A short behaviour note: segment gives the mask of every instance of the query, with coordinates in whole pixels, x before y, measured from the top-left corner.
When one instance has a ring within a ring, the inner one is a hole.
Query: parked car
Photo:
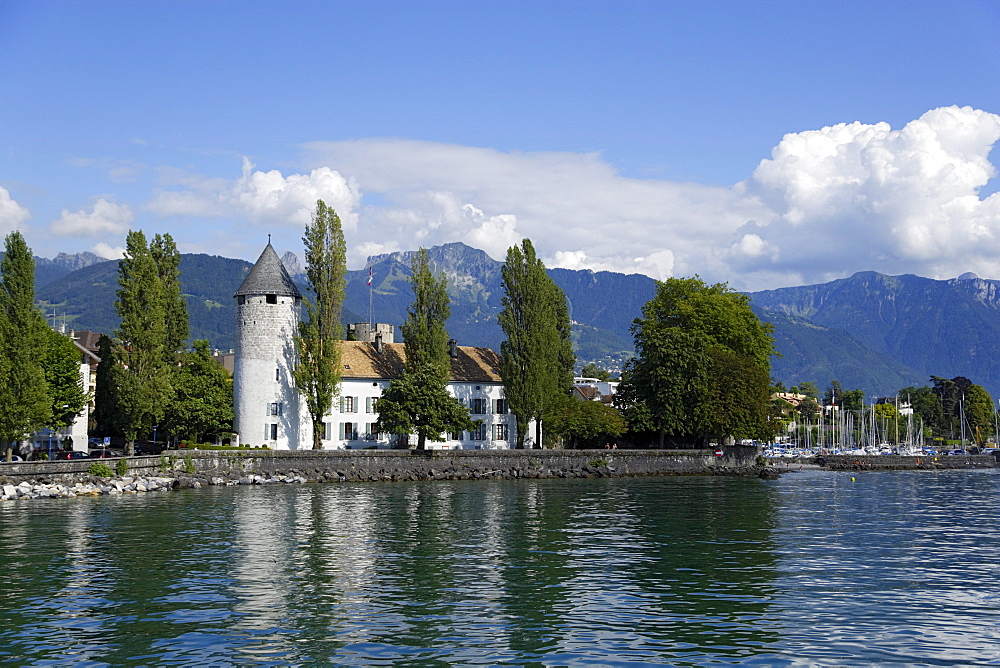
[[[56,454],[55,459],[58,460],[73,460],[90,458],[90,453],[79,451],[61,451]]]
[[[16,455],[12,455],[10,462],[13,463],[22,462],[24,461],[20,456]],[[0,454],[0,463],[4,463],[8,460]]]
[[[96,450],[91,450],[89,456],[92,458],[108,458],[121,457],[124,455],[122,453],[117,451],[105,449],[100,449]]]

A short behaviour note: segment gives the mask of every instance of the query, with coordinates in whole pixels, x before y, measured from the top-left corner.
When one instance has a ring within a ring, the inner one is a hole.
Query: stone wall
[[[871,455],[823,455],[812,461],[832,469],[847,470],[880,470],[891,469],[895,470],[918,469],[960,469],[997,467],[999,460],[992,455],[949,455],[927,456]]]
[[[186,465],[200,472],[212,471],[231,476],[237,473],[264,475],[295,473],[312,480],[412,480],[435,479],[523,478],[607,476],[636,476],[682,474],[728,473],[753,464],[735,454],[720,457],[706,450],[651,451],[641,450],[506,450],[484,451],[462,450],[454,451],[370,450],[366,451],[185,451],[164,452],[179,466]]]

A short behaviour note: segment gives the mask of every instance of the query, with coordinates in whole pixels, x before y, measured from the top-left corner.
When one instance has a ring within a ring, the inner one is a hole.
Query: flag
[[[372,285],[373,275],[373,269],[370,265],[369,271],[369,275],[367,283],[368,287]]]

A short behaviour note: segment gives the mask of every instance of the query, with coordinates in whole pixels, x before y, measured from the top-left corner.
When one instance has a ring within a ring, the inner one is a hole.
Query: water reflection
[[[851,475],[803,472],[776,481],[706,478],[278,486],[211,489],[134,497],[0,503],[0,547],[8,570],[0,585],[0,661],[13,663],[214,664],[640,663],[753,663],[982,662],[998,660],[996,553],[1000,543],[990,509],[998,497],[1000,477],[991,472],[957,472]]]

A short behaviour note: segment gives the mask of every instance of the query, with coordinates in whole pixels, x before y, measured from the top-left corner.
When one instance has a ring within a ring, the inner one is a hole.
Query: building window
[[[245,297],[244,295],[240,295],[237,297],[238,305],[244,305],[245,303]]]
[[[275,422],[270,424],[265,424],[265,434],[264,439],[273,441],[277,439],[277,432],[278,426]]]
[[[277,295],[269,294],[265,296],[266,298],[266,303],[269,304],[277,304]]]
[[[377,407],[378,397],[366,397],[366,413],[373,414],[377,413]]]
[[[346,396],[348,397],[341,397],[340,402],[340,413],[357,413],[358,399],[357,397]]]
[[[283,402],[274,402],[269,404],[268,405],[268,415],[279,416],[283,414]]]
[[[275,380],[280,382],[280,368],[276,368],[275,379]]]
[[[470,432],[472,440],[479,441],[486,440],[487,426],[485,423],[481,423],[471,432]]]
[[[346,422],[344,423],[340,423],[340,436],[341,440],[358,440],[357,425],[354,423]]]
[[[323,422],[324,429],[323,440],[332,440],[332,427],[333,423],[329,422]]]
[[[485,414],[486,410],[486,400],[480,398],[476,398],[472,400],[472,414]]]
[[[449,432],[449,440],[462,441],[464,432]]]
[[[505,414],[508,412],[508,408],[507,403],[505,399],[501,398],[494,401],[494,412],[498,414]],[[505,438],[500,440],[506,440]]]
[[[508,440],[508,425],[504,424],[494,424],[494,441],[504,441]]]
[[[366,440],[373,441],[378,439],[377,423],[367,423],[365,436]]]

